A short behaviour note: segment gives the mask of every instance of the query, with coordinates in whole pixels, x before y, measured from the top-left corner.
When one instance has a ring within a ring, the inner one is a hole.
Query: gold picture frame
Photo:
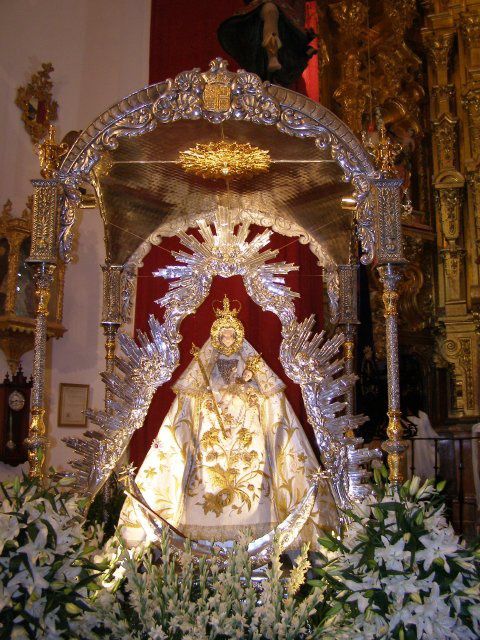
[[[87,419],[85,412],[88,406],[90,386],[86,384],[60,383],[59,392],[58,426],[63,427],[86,427]]]

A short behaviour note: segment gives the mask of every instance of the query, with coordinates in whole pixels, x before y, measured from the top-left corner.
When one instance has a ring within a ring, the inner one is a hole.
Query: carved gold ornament
[[[380,122],[379,131],[379,136],[378,140],[369,140],[366,135],[362,135],[362,141],[366,149],[373,157],[378,168],[384,177],[396,177],[397,173],[395,166],[395,159],[402,150],[401,144],[392,142],[386,131],[385,125]]]
[[[52,89],[53,85],[50,79],[50,73],[55,69],[51,63],[43,63],[41,70],[31,76],[29,83],[24,87],[18,87],[15,103],[22,111],[22,120],[33,144],[37,144],[40,140],[46,136],[50,124],[57,119],[58,103],[52,98]]]
[[[221,140],[222,141],[203,144],[198,143],[193,147],[179,153],[179,162],[185,171],[207,179],[244,178],[250,178],[257,174],[267,172],[271,163],[269,152],[247,143],[243,143]]]
[[[404,429],[401,420],[401,410],[389,410],[387,413],[389,418],[387,430],[388,440],[382,444],[382,448],[388,453],[389,478],[392,483],[399,485],[403,481],[402,466],[404,455],[406,447],[402,439],[404,433]]]
[[[205,110],[217,113],[224,113],[230,110],[231,104],[232,82],[236,75],[228,70],[226,61],[216,59],[210,63],[210,69],[201,76],[204,82],[203,97],[203,105]]]
[[[354,352],[355,344],[352,340],[346,340],[343,345],[344,357],[345,360],[353,360],[354,356]]]
[[[384,291],[382,298],[384,303],[385,309],[384,315],[386,318],[390,316],[396,317],[398,315],[397,311],[397,307],[398,299],[399,295],[397,291],[390,291],[386,290],[388,291]]]
[[[212,325],[211,330],[211,336],[212,346],[221,353],[227,356],[234,355],[240,348],[244,338],[244,328],[242,323],[237,317],[241,307],[235,308],[230,308],[230,301],[225,294],[222,308],[213,308],[217,318]],[[223,343],[221,334],[226,329],[233,329],[235,333],[235,339],[232,345],[227,346]]]
[[[430,61],[436,70],[445,69],[448,65],[453,43],[455,38],[454,32],[444,33],[439,34],[431,32],[426,32],[424,36],[424,42],[427,52]]]
[[[229,110],[231,101],[231,87],[217,82],[215,83],[207,84],[204,89],[203,100],[205,109],[210,111],[223,113]]]
[[[46,179],[51,179],[59,168],[61,159],[68,149],[68,145],[65,143],[57,143],[56,138],[56,130],[53,125],[49,125],[48,130],[48,134],[42,142],[37,145],[37,149],[41,168],[41,175]]]
[[[45,458],[45,450],[47,442],[46,435],[46,427],[44,419],[45,409],[43,408],[32,408],[31,415],[32,415],[28,437],[25,441],[28,450],[29,470],[29,476],[32,478],[43,478],[43,466]]]

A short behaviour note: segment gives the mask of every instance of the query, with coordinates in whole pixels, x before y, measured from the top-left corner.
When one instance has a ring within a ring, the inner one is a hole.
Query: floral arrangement
[[[420,478],[414,477],[397,490],[381,479],[386,477],[386,469],[376,470],[376,481],[373,494],[347,512],[351,522],[340,540],[331,535],[321,540],[326,551],[316,570],[321,579],[312,581],[313,585],[324,590],[323,612],[327,608],[328,624],[335,639],[358,639],[441,640],[445,639],[472,640],[480,637],[480,570],[478,550],[469,550],[459,539],[446,519],[444,502],[440,493],[445,483],[434,486],[432,479],[421,484]]]
[[[480,636],[480,572],[478,551],[468,549],[457,537],[445,518],[441,486],[414,478],[397,490],[381,478],[377,469],[373,494],[348,511],[350,522],[341,538],[330,534],[321,540],[326,553],[311,556],[318,579],[305,583],[310,566],[307,547],[303,549],[291,570],[285,572],[277,552],[259,581],[248,556],[246,539],[233,546],[226,563],[215,557],[211,563],[194,557],[189,548],[180,554],[164,536],[160,550],[142,546],[129,550],[123,545],[119,531],[102,546],[100,530],[81,525],[82,502],[65,486],[43,486],[26,478],[0,486],[3,497],[0,513],[0,640],[8,638],[98,640],[207,640],[369,640],[475,639]]]
[[[147,640],[225,640],[229,639],[262,640],[301,640],[320,638],[321,628],[313,629],[310,620],[322,597],[321,590],[315,588],[302,597],[298,597],[309,567],[305,546],[288,576],[284,576],[279,556],[275,552],[261,582],[256,582],[253,572],[252,562],[248,555],[246,539],[233,547],[224,564],[218,556],[211,562],[194,559],[189,548],[177,556],[170,546],[168,536],[163,537],[160,557],[154,563],[152,548],[139,547],[128,551],[118,538],[110,541],[105,571],[102,580],[103,589],[92,599],[92,611],[84,616],[79,625],[82,629],[82,639],[95,640],[100,636],[116,640],[127,638]]]
[[[75,619],[87,608],[88,584],[96,588],[94,578],[97,573],[88,556],[98,545],[95,529],[82,529],[79,498],[69,491],[64,480],[64,493],[53,487],[45,487],[25,477],[21,480],[17,477],[14,481],[0,484],[1,503],[0,520],[0,639],[47,638],[51,640],[71,638]]]

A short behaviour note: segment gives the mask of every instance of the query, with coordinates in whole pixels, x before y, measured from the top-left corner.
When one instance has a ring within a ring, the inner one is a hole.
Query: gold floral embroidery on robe
[[[195,539],[220,540],[237,540],[241,531],[247,529],[255,536],[263,535],[280,523],[303,498],[308,489],[310,475],[318,470],[318,463],[301,426],[283,392],[284,385],[259,356],[260,366],[253,379],[245,383],[241,377],[248,358],[258,355],[245,339],[240,350],[229,358],[219,354],[208,340],[201,350],[201,358],[209,378],[208,390],[196,362],[192,363],[174,386],[177,396],[160,429],[137,476],[137,480],[150,507],[187,535]],[[315,549],[317,538],[323,528],[331,530],[337,527],[336,509],[327,483],[323,480],[312,515],[294,546],[310,540]],[[127,499],[121,518],[127,543],[134,544],[143,537],[131,505]],[[221,417],[221,425],[218,419],[215,402]]]
[[[218,407],[227,435],[226,439],[220,428],[214,426],[208,429],[201,437],[201,447],[197,453],[195,465],[188,492],[192,498],[201,494],[202,481],[201,476],[202,472],[206,472],[213,491],[205,491],[197,504],[202,505],[205,515],[212,511],[218,518],[228,506],[239,514],[244,509],[250,510],[259,496],[259,491],[263,491],[267,497],[270,493],[270,478],[262,469],[266,461],[260,459],[257,451],[253,448],[255,433],[253,429],[244,426],[246,414],[251,408],[251,404],[244,404],[237,420],[228,409]],[[209,422],[219,422],[212,401],[207,395],[201,406],[201,417],[208,416]],[[226,393],[239,395],[240,391],[246,397],[241,385],[228,386]],[[259,476],[262,481],[259,489],[253,481]],[[259,397],[255,395],[257,403]],[[225,375],[221,372],[223,380]]]

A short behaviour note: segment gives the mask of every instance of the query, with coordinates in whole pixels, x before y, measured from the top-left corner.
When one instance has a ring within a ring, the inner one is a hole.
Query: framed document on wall
[[[88,406],[89,390],[89,385],[65,383],[60,383],[58,421],[58,426],[67,427],[85,427],[88,422],[84,413]]]

